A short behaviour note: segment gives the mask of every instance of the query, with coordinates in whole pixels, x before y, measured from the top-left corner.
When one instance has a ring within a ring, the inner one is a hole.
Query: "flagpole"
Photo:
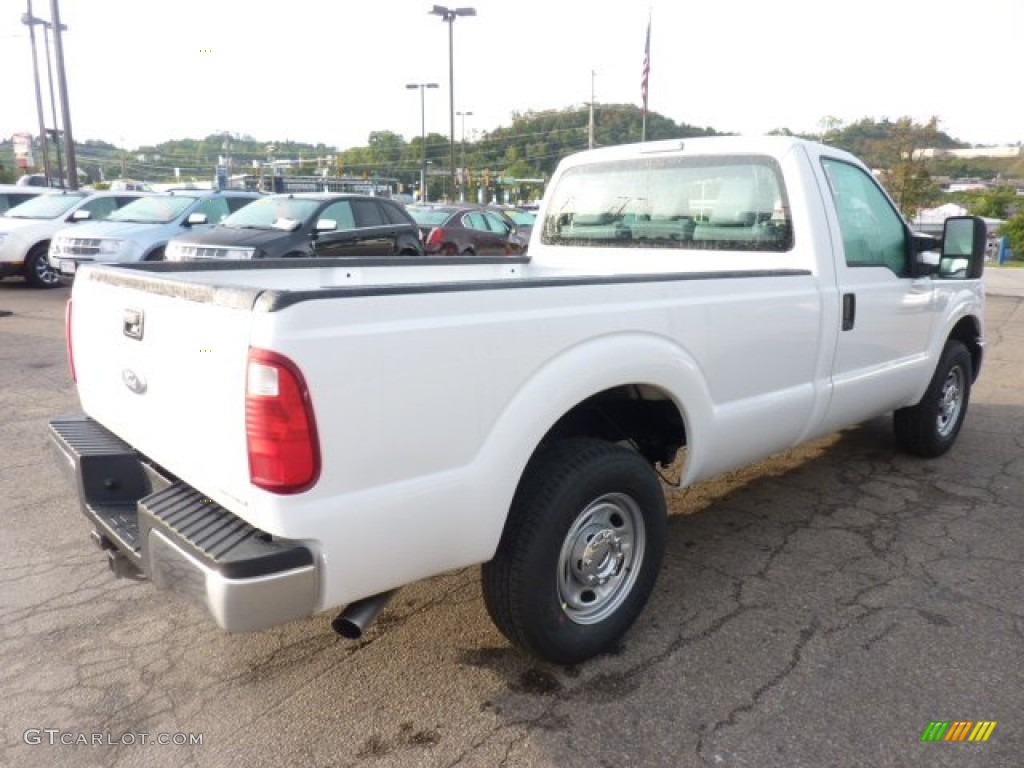
[[[641,89],[642,101],[642,113],[641,142],[646,142],[646,131],[648,104],[650,61],[650,43],[651,21],[651,12],[649,8],[649,15],[645,41],[645,52],[642,73]]]

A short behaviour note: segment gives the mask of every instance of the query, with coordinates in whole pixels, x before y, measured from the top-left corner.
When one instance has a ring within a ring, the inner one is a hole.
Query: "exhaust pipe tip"
[[[331,627],[339,636],[352,640],[361,638],[367,629],[377,617],[397,591],[396,589],[369,597],[350,604],[332,622]]]
[[[346,639],[353,640],[359,639],[364,633],[364,628],[351,620],[343,614],[338,616],[332,621],[331,626],[334,632],[338,635]]]

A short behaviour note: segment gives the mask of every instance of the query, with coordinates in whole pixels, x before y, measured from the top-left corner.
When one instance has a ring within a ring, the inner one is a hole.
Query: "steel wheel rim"
[[[960,366],[955,366],[948,373],[939,394],[938,411],[936,422],[938,434],[944,438],[951,434],[956,425],[963,406],[964,390],[964,372]]]
[[[631,496],[612,492],[594,500],[577,516],[564,539],[558,561],[557,585],[559,601],[565,614],[575,623],[585,625],[598,623],[614,613],[628,597],[638,577],[646,546],[646,531],[640,506]]]

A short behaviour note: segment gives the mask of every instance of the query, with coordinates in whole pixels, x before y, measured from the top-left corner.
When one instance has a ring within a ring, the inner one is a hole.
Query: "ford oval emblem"
[[[140,395],[145,393],[147,389],[147,384],[144,377],[130,369],[127,368],[122,371],[122,381],[129,390],[136,394]]]

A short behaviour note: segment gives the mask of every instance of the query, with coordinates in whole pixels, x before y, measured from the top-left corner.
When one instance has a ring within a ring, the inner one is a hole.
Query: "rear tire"
[[[576,664],[613,649],[643,609],[655,583],[664,551],[666,516],[664,496],[654,470],[639,454],[620,446],[590,438],[572,438],[541,448],[529,462],[513,500],[508,521],[494,559],[481,567],[485,605],[495,625],[513,643],[551,663]]]
[[[37,288],[57,288],[60,284],[60,275],[48,262],[48,242],[38,244],[31,249],[26,259],[24,267],[24,276],[29,284]]]
[[[940,456],[948,451],[954,444],[967,413],[973,376],[972,359],[965,345],[958,340],[950,339],[946,343],[934,374],[924,395],[917,405],[897,410],[894,414],[894,429],[897,440],[902,449],[912,454],[929,458]]]

